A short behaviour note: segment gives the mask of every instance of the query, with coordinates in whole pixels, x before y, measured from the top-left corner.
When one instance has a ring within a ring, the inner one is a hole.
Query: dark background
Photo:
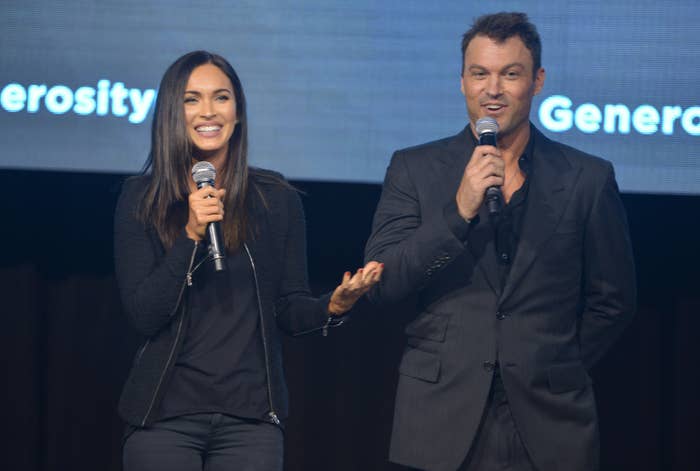
[[[112,214],[123,175],[0,171],[1,204],[0,269],[3,375],[3,433],[0,469],[36,471],[120,470],[121,423],[114,410],[138,340],[122,316],[113,273],[112,248]],[[700,414],[700,348],[695,340],[700,324],[698,221],[700,196],[623,195],[635,250],[639,288],[639,311],[630,328],[593,372],[601,420],[603,471],[697,470]],[[286,440],[287,470],[392,470],[386,460],[398,360],[402,347],[402,324],[411,311],[406,305],[387,310],[365,310],[327,338],[310,337],[285,341],[287,375],[291,394],[292,411]],[[380,185],[293,182],[305,192],[311,282],[317,294],[333,288],[344,270],[362,266],[362,252],[380,190]]]

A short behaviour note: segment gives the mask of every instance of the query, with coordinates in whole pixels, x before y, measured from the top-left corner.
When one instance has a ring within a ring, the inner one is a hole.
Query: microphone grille
[[[490,133],[497,134],[499,129],[498,123],[494,118],[490,117],[485,117],[477,120],[475,124],[475,128],[477,135],[481,135],[485,133]]]
[[[191,172],[193,179],[198,185],[202,183],[211,183],[215,181],[216,173],[215,167],[210,162],[204,161],[199,161],[193,165]]]

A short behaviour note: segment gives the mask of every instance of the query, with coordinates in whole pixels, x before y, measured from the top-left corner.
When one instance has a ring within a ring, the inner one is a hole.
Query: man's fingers
[[[483,160],[471,168],[467,170],[467,175],[501,174],[503,174],[505,170],[505,165],[502,159],[494,156],[484,157]]]

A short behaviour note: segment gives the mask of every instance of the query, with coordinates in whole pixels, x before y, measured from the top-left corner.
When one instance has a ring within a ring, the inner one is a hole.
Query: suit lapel
[[[479,210],[479,215],[480,223],[472,229],[469,238],[469,251],[493,292],[500,298],[502,289],[498,261],[495,251],[495,235],[493,226],[489,216],[487,206],[482,204]]]
[[[509,275],[499,302],[503,303],[519,284],[539,252],[556,228],[569,201],[578,171],[570,165],[567,159],[556,146],[533,126],[532,129],[535,134],[535,146],[533,150],[532,173],[532,179],[527,200],[527,206],[517,250]]]
[[[450,197],[454,197],[469,159],[474,148],[473,142],[467,133],[469,129],[468,127],[448,140],[445,147],[446,151],[440,153],[435,161],[438,166],[436,173],[441,182],[442,189],[448,193],[452,192]]]

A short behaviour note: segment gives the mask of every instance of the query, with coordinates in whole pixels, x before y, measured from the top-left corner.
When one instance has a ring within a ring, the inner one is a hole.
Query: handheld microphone
[[[499,128],[497,121],[493,118],[489,117],[484,117],[476,121],[475,125],[475,129],[478,136],[478,141],[479,145],[486,145],[497,146],[497,140],[496,138]],[[502,206],[502,193],[500,187],[496,186],[490,186],[485,193],[485,201],[488,211],[490,217],[495,217],[500,213]]]
[[[221,229],[218,220],[208,224],[206,233],[209,246],[209,253],[214,264],[214,268],[216,272],[220,272],[225,271],[225,249],[222,243],[223,239],[221,235]],[[209,186],[213,187],[215,182],[216,172],[215,168],[210,162],[204,161],[200,161],[193,165],[191,172],[193,180],[196,184],[198,189]]]

